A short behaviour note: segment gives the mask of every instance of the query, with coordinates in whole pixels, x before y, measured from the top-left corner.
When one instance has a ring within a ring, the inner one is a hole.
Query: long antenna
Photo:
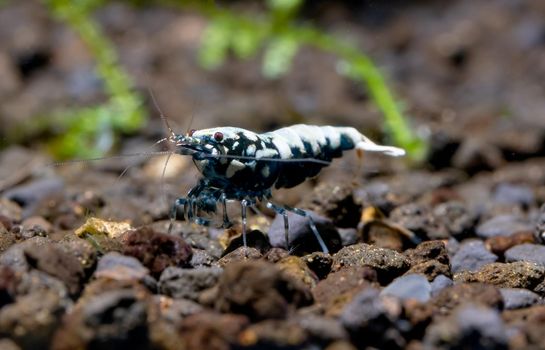
[[[174,137],[176,135],[173,130],[169,124],[168,120],[164,114],[159,106],[154,94],[151,88],[148,87],[148,90],[155,108],[156,108],[160,115],[160,117],[164,123],[167,128],[170,135],[170,137]]]

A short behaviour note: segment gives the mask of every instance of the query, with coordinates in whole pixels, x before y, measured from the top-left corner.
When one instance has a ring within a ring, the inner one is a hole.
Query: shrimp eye
[[[195,129],[191,129],[190,131],[189,129],[188,136],[192,137],[190,136],[194,136],[192,135],[197,131]]]
[[[213,137],[214,137],[215,140],[219,142],[220,141],[222,141],[224,136],[223,133],[219,132],[216,132]]]

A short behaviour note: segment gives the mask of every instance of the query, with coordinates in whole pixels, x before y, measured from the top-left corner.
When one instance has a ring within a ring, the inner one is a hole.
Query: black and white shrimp
[[[210,224],[210,220],[198,215],[200,211],[216,213],[217,202],[223,206],[223,225],[227,228],[230,224],[225,204],[229,201],[239,201],[241,205],[243,243],[246,247],[246,209],[261,201],[278,214],[283,216],[284,221],[286,245],[289,249],[289,225],[287,213],[291,212],[308,218],[310,227],[324,252],[328,252],[328,248],[319,233],[311,217],[305,210],[276,204],[271,201],[273,188],[291,188],[316,175],[335,158],[341,157],[344,151],[352,149],[379,152],[392,156],[401,156],[405,154],[404,150],[396,147],[379,145],[373,142],[354,128],[350,127],[316,126],[299,124],[260,134],[240,128],[232,127],[222,127],[190,131],[184,135],[176,134],[170,129],[169,141],[175,144],[177,154],[191,155],[194,163],[202,175],[196,186],[189,191],[186,197],[181,197],[176,200],[170,212],[170,232],[180,206],[183,217],[202,225]]]

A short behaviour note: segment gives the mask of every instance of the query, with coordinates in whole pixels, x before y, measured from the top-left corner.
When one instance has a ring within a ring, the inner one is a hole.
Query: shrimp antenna
[[[173,130],[169,124],[168,120],[164,114],[159,106],[159,105],[151,88],[148,88],[148,91],[151,97],[152,101],[153,104],[157,111],[159,112],[161,120],[162,120],[167,128],[171,138],[175,137],[175,134]]]
[[[111,159],[120,159],[130,157],[143,157],[145,156],[150,157],[162,155],[171,154],[173,151],[159,151],[155,152],[143,152],[126,154],[109,156],[83,159],[76,159],[58,162],[52,163],[51,162],[50,166],[62,166],[70,164],[84,163],[88,162],[104,160]]]

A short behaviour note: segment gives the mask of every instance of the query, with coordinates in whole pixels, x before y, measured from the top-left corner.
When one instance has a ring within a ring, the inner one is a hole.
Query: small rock
[[[258,230],[252,230],[246,234],[247,243],[248,247],[250,247],[260,250],[261,254],[265,254],[269,250],[271,249],[271,245],[269,242],[268,236],[262,232]],[[222,254],[224,256],[240,247],[244,246],[242,234],[239,234],[229,240],[228,244]]]
[[[252,347],[256,349],[266,348],[287,349],[292,349],[302,348],[307,341],[308,335],[300,325],[292,321],[276,320],[273,319],[269,320],[265,320],[251,325],[242,331],[239,337],[240,342],[243,347]]]
[[[149,270],[143,266],[139,260],[133,257],[122,255],[116,252],[110,252],[102,257],[99,261],[94,274],[95,278],[108,278],[116,280],[120,280],[137,281],[142,280],[149,274]]]
[[[452,276],[451,271],[449,266],[441,263],[435,260],[429,260],[412,266],[404,275],[415,274],[420,274],[425,276],[430,282],[434,280],[438,275],[444,275],[450,277]]]
[[[115,281],[103,279],[96,281],[86,287],[83,297],[79,299],[71,312],[64,317],[62,326],[56,332],[52,342],[51,348],[56,350],[89,348],[104,349],[126,348],[142,350],[150,348],[149,334],[147,324],[148,313],[147,308],[147,299],[150,295],[142,288],[132,287],[125,281]],[[121,283],[125,283],[126,287],[120,289]]]
[[[190,265],[195,268],[198,267],[209,267],[213,265],[217,260],[217,259],[205,250],[193,248],[192,250],[193,252],[190,262]]]
[[[489,238],[499,236],[510,236],[518,232],[525,231],[529,231],[533,230],[532,225],[527,221],[515,215],[504,214],[496,216],[484,222],[477,226],[476,231],[477,236],[484,238]]]
[[[412,232],[421,239],[427,238],[432,240],[439,239],[445,239],[449,237],[449,233],[447,229],[433,214],[431,209],[427,206],[415,203],[411,203],[397,207],[393,210],[390,216],[391,221]]]
[[[376,247],[390,249],[401,252],[408,247],[414,247],[415,243],[418,239],[413,233],[396,224],[392,224],[384,220],[373,220],[363,224],[362,231],[363,242],[370,244]]]
[[[249,247],[239,247],[234,251],[224,256],[218,260],[217,265],[221,267],[227,266],[235,262],[242,262],[252,260],[257,260],[262,258],[262,255],[259,250]]]
[[[480,270],[473,272],[466,271],[454,275],[454,282],[480,282],[494,285],[501,288],[523,288],[533,290],[543,279],[545,275],[545,267],[527,262],[515,262],[513,263],[494,263],[483,266]]]
[[[449,232],[449,235],[460,240],[465,238],[471,235],[477,220],[477,216],[468,210],[466,206],[462,203],[457,201],[447,201],[449,202],[442,203],[436,206],[433,210],[433,214],[446,228]]]
[[[503,299],[499,291],[499,289],[491,285],[479,283],[460,283],[444,288],[432,297],[431,303],[440,315],[447,315],[454,309],[463,303],[467,301],[477,304],[480,304],[500,310],[503,306]]]
[[[499,349],[508,349],[508,341],[506,329],[498,311],[480,306],[472,305],[467,305],[458,309],[447,319],[432,324],[427,330],[423,341],[424,349],[488,349],[492,350]]]
[[[359,238],[358,231],[357,229],[353,228],[337,228],[339,234],[341,238],[341,245],[344,246],[352,245],[357,243]]]
[[[542,301],[541,297],[535,293],[525,289],[515,288],[501,288],[500,291],[504,301],[504,308],[508,310],[513,309],[517,309],[529,307]]]
[[[24,349],[43,349],[48,348],[49,342],[64,313],[71,304],[67,299],[60,298],[58,294],[53,291],[41,291],[43,292],[34,293],[19,297],[15,303],[4,306],[0,311],[0,333],[7,336],[13,340]]]
[[[189,266],[192,254],[191,248],[182,238],[175,236],[156,232],[146,226],[127,234],[124,240],[123,254],[133,256],[141,261],[150,271],[153,277],[158,277],[164,269],[170,266]]]
[[[517,245],[509,249],[505,253],[505,258],[506,262],[524,261],[528,262],[532,262],[540,265],[545,266],[545,246],[543,245],[531,244],[528,243],[524,244]]]
[[[297,318],[298,324],[308,333],[311,339],[319,343],[328,343],[337,340],[344,339],[348,339],[348,334],[341,324],[339,320],[331,318],[315,315],[303,315],[298,317]]]
[[[32,230],[40,232],[42,232],[45,234],[51,233],[52,229],[52,224],[42,217],[40,216],[33,216],[24,220],[21,224],[25,230]]]
[[[285,318],[290,309],[310,304],[312,299],[310,292],[303,284],[286,276],[275,265],[262,261],[252,261],[250,262],[238,262],[227,265],[218,283],[218,293],[215,304],[216,309],[225,312],[243,313],[256,321],[267,318]]]
[[[439,240],[434,240],[430,241],[427,241],[420,244],[415,248],[406,250],[404,253],[405,256],[410,259],[411,264],[415,264],[424,262],[432,260],[435,260],[442,264],[449,265],[449,256],[447,252],[446,247],[444,242]]]
[[[311,211],[323,216],[331,219],[336,227],[355,227],[359,221],[361,209],[361,205],[357,204],[354,199],[353,192],[353,185],[346,183],[340,183],[320,182],[309,195],[305,197],[299,207],[307,208]]]
[[[444,275],[438,275],[431,283],[431,295],[434,296],[436,295],[442,290],[453,285],[453,283],[452,279]]]
[[[129,223],[123,222],[112,222],[103,220],[96,218],[91,217],[80,227],[75,231],[76,236],[85,238],[85,235],[98,236],[105,236],[112,239],[116,239],[121,237],[126,232],[133,229]]]
[[[315,286],[318,281],[318,277],[314,273],[302,259],[298,257],[294,256],[289,256],[276,263],[276,266],[279,267],[284,274],[307,285],[307,287],[312,288]]]
[[[340,317],[340,321],[349,333],[353,343],[360,348],[371,346],[378,348],[399,349],[403,348],[405,344],[405,340],[395,326],[395,318],[388,312],[389,308],[380,297],[378,289],[368,288],[360,292],[344,309]]]
[[[492,198],[495,202],[503,204],[513,204],[518,205],[524,208],[528,207],[534,202],[535,198],[532,190],[529,186],[517,184],[501,183],[495,187]]]
[[[469,240],[462,243],[456,253],[451,260],[452,272],[456,273],[463,271],[469,271],[473,272],[478,270],[485,265],[496,262],[499,258],[487,250],[484,243],[480,240]]]
[[[331,268],[333,261],[332,257],[328,254],[320,252],[315,252],[308,255],[303,256],[302,259],[307,265],[316,275],[320,279],[324,279],[328,275],[331,270]]]
[[[62,191],[64,187],[64,183],[62,179],[57,177],[51,178],[42,178],[34,180],[28,183],[17,186],[10,189],[3,193],[3,196],[19,204],[24,209],[23,216],[31,216],[40,203],[49,197]]]
[[[177,348],[186,349],[230,349],[235,347],[234,345],[239,343],[239,335],[249,324],[248,318],[243,315],[228,314],[224,315],[208,311],[204,311],[187,317],[183,319],[179,327],[178,331],[181,336],[182,341]]]
[[[320,281],[312,290],[313,295],[316,303],[322,305],[325,310],[326,315],[331,316],[338,316],[344,307],[346,303],[350,302],[354,296],[362,290],[370,287],[376,282],[377,274],[375,270],[368,266],[347,266],[338,271],[330,273],[325,279]]]
[[[308,218],[288,212],[289,230],[289,248],[291,253],[299,256],[322,250],[316,237],[310,228]],[[311,216],[315,223],[319,233],[331,253],[337,252],[342,246],[339,234],[332,222],[328,219],[309,211],[309,215]],[[284,221],[282,215],[276,215],[270,227],[268,234],[272,247],[280,247],[287,250],[285,238]]]
[[[290,256],[289,252],[287,250],[280,248],[271,248],[265,255],[263,258],[268,261],[274,263],[275,263],[281,260],[286,257]],[[328,254],[325,255],[329,256]]]
[[[159,289],[160,293],[164,294],[176,299],[187,299],[195,301],[199,300],[200,293],[204,290],[212,287],[216,285],[223,271],[221,268],[215,267],[202,267],[194,269],[183,269],[175,267],[168,267],[163,272],[159,280]]]
[[[5,266],[0,266],[0,309],[5,305],[9,304],[15,301],[16,296],[17,292],[17,288],[21,278],[14,270],[10,268]]]
[[[4,339],[0,339],[0,349],[7,350],[21,350],[21,349],[15,342],[10,339],[6,338],[2,338]]]
[[[387,283],[396,277],[408,270],[410,266],[409,260],[403,255],[393,250],[376,247],[362,243],[343,248],[333,256],[333,260],[332,271],[337,271],[346,266],[369,266],[374,268],[377,272],[378,278],[381,283]]]
[[[81,290],[85,275],[83,268],[76,257],[66,252],[60,248],[58,243],[51,243],[43,246],[32,245],[24,249],[25,257],[30,267],[37,269],[57,278],[65,283],[71,295],[75,295]]]
[[[413,299],[423,302],[427,302],[431,296],[431,286],[426,277],[419,274],[410,274],[397,278],[381,291],[380,295],[386,295],[393,296],[402,300]]]
[[[527,243],[535,243],[536,241],[533,232],[527,231],[521,231],[509,236],[500,236],[492,237],[486,240],[485,244],[487,248],[493,253],[497,255],[501,256],[510,248],[520,244]]]
[[[26,248],[39,250],[51,243],[50,239],[44,237],[36,236],[23,241],[19,243],[13,245],[8,249],[0,255],[0,265],[4,266],[8,266],[18,271],[26,271],[31,268],[29,265],[25,255]]]

